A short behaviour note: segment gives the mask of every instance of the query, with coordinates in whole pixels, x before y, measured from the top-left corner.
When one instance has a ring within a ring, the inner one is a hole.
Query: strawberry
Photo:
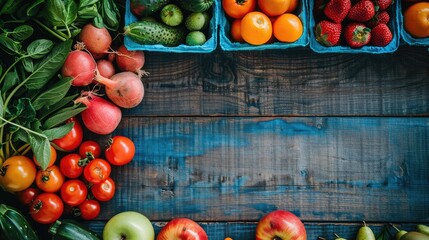
[[[374,17],[375,13],[375,8],[373,2],[369,0],[363,0],[353,5],[348,13],[347,18],[354,21],[363,22],[369,21],[370,19]]]
[[[330,0],[325,6],[323,10],[324,13],[327,18],[336,23],[341,23],[346,17],[351,7],[351,1],[349,0]]]
[[[374,0],[374,4],[377,9],[377,5],[378,7],[378,11],[382,11],[387,9],[392,3],[392,0]]]
[[[383,47],[387,45],[392,41],[393,37],[392,33],[388,26],[386,24],[382,23],[380,24],[379,24],[373,28],[372,29],[371,33],[372,36],[370,42],[372,45],[379,46]]]
[[[339,23],[335,23],[328,20],[322,20],[316,25],[315,32],[315,36],[317,41],[321,44],[325,46],[333,46],[338,44],[340,39],[341,33],[341,24]]]
[[[345,40],[348,45],[353,48],[358,48],[368,44],[371,38],[371,29],[362,23],[354,22],[348,24],[344,27],[343,34]]]
[[[386,11],[380,11],[382,12],[377,12],[373,18],[366,23],[367,25],[368,26],[372,28],[381,23],[388,24],[390,20],[390,16],[388,12]]]

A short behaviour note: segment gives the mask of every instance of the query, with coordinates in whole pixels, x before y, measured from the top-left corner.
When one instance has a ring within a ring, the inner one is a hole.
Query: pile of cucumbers
[[[209,27],[212,16],[212,7],[215,0],[131,0],[130,5],[131,11],[139,20],[124,27],[124,35],[127,36],[136,43],[144,45],[149,45],[160,44],[169,47],[174,47],[183,44],[194,46],[203,45],[211,35]]]

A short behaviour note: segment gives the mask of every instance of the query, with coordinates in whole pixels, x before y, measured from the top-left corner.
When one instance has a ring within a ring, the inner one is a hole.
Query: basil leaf
[[[94,5],[89,5],[83,8],[79,8],[78,13],[78,17],[81,19],[91,19],[95,18],[98,14],[98,12],[96,4],[92,4]]]
[[[8,54],[12,55],[19,54],[20,51],[22,46],[19,42],[15,41],[7,36],[6,33],[2,33],[4,34],[0,34],[0,47]]]
[[[39,89],[43,87],[57,72],[62,66],[71,48],[72,40],[68,40],[55,46],[49,54],[44,57],[40,63],[36,66],[34,70],[25,80],[25,86],[29,89]]]
[[[9,33],[11,37],[18,41],[22,41],[27,39],[28,38],[33,34],[34,30],[31,26],[27,25],[21,25],[13,29],[13,31]]]
[[[12,14],[19,9],[19,8],[22,4],[23,0],[7,0],[7,1],[2,7],[0,11],[0,15],[7,14]]]
[[[38,96],[36,98],[32,103],[34,108],[38,110],[45,106],[51,106],[51,105],[56,103],[62,99],[67,93],[71,86],[71,84],[72,78],[68,77],[62,79],[53,85],[48,89],[44,91]]]
[[[51,115],[54,112],[67,105],[73,103],[74,105],[73,100],[80,94],[76,94],[68,96],[67,96],[62,99],[58,102],[56,103],[51,106],[45,106],[40,110],[38,111],[42,113],[40,117],[40,119],[42,119],[46,117]]]
[[[75,116],[87,108],[83,105],[74,105],[74,106],[66,108],[64,108],[57,112],[52,116],[45,121],[43,125],[43,129],[48,129],[56,126],[64,122],[68,119]]]
[[[43,137],[32,133],[28,133],[28,140],[30,140],[26,143],[29,143],[33,152],[33,154],[37,160],[41,168],[44,170],[48,167],[50,159],[50,145],[49,141],[47,137]]]
[[[5,93],[10,89],[15,86],[19,83],[19,80],[18,75],[16,71],[11,71],[7,73],[5,77],[4,83],[1,90],[4,94]]]
[[[14,118],[14,122],[19,124],[22,125],[29,126],[30,123],[35,119],[36,115],[36,111],[33,107],[31,103],[29,98],[20,98],[13,102],[8,108],[6,112],[7,114],[7,118],[10,119]]]
[[[94,26],[98,28],[102,28],[105,27],[102,16],[100,15],[102,14],[97,14],[97,17],[94,18],[92,23],[93,23]]]
[[[73,23],[74,21],[77,17],[77,5],[75,1],[73,0],[47,0],[46,5],[46,7],[47,11],[45,16],[46,20],[52,24],[54,26],[67,26]]]
[[[79,3],[79,9],[82,9],[88,7],[88,6],[96,4],[99,0],[80,0]]]
[[[31,58],[35,59],[39,59],[43,57],[48,53],[50,52],[54,45],[52,41],[51,40],[43,39],[39,39],[30,43],[27,48],[27,53]]]
[[[43,133],[49,140],[49,141],[60,138],[64,136],[68,133],[70,132],[74,125],[74,122],[70,122],[68,123],[58,127],[53,128],[43,131]]]
[[[37,14],[40,10],[43,5],[43,3],[46,1],[44,0],[35,0],[31,5],[26,8],[26,14],[28,17],[32,17],[37,15]]]
[[[112,30],[117,30],[119,26],[120,13],[115,3],[111,0],[102,0],[101,3],[101,10],[100,10],[103,21],[107,29]]]
[[[27,72],[32,72],[34,71],[34,67],[33,60],[30,58],[26,58],[22,59],[22,64],[24,68]]]

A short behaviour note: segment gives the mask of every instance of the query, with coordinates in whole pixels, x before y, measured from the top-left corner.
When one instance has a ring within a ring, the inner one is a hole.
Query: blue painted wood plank
[[[135,140],[137,147],[136,158],[128,165],[114,170],[112,177],[118,182],[116,198],[105,204],[101,219],[106,219],[119,211],[132,210],[143,212],[157,222],[177,216],[185,216],[201,221],[254,221],[269,211],[280,208],[290,210],[306,221],[393,221],[412,222],[427,221],[429,216],[429,164],[429,118],[302,117],[290,118],[264,117],[257,118],[237,117],[168,117],[150,118],[124,118],[115,134],[123,134]]]

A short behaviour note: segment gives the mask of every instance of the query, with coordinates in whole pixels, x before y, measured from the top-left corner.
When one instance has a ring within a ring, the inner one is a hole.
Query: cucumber
[[[178,0],[179,5],[184,9],[193,12],[203,12],[207,10],[213,5],[214,1],[215,0]]]
[[[136,15],[142,17],[149,16],[154,13],[161,9],[161,8],[166,5],[171,1],[169,0],[131,0],[130,3],[130,7],[132,12]]]
[[[20,239],[33,240],[37,240],[39,239],[36,233],[27,220],[18,210],[10,206],[4,204],[0,204],[0,235],[2,240],[15,240]]]
[[[185,42],[186,30],[182,27],[171,27],[159,22],[139,21],[130,24],[124,27],[124,35],[129,37],[132,40],[137,43],[145,45],[150,45],[159,44],[170,47],[177,46]]]
[[[89,229],[76,221],[71,219],[64,219],[62,220],[58,220],[52,224],[49,228],[49,233],[53,234],[53,239],[58,240],[77,240],[75,239],[84,240],[101,240],[101,237],[94,232]]]

